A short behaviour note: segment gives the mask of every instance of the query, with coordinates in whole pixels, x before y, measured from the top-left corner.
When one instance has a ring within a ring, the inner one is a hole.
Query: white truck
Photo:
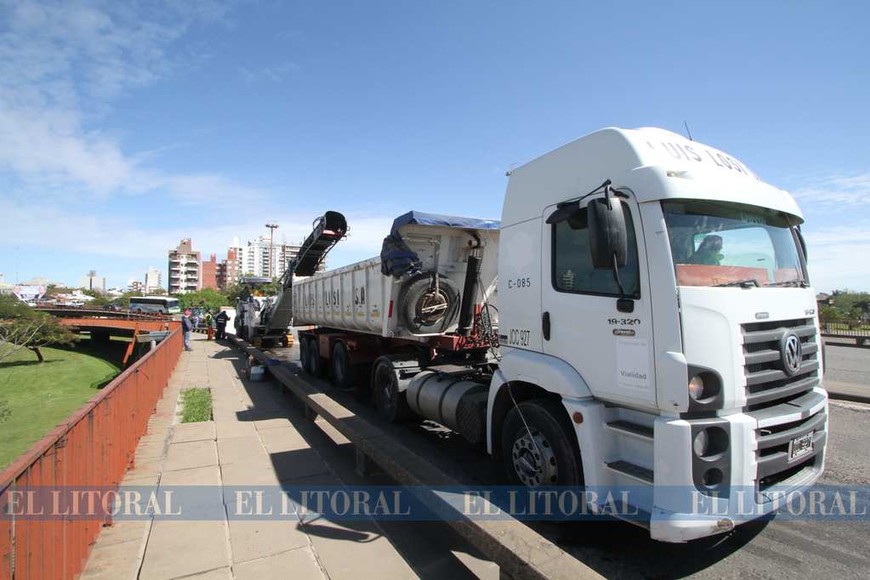
[[[654,540],[681,542],[731,530],[735,525],[775,510],[784,491],[806,489],[823,473],[827,427],[827,395],[821,385],[822,357],[814,293],[809,284],[799,208],[790,194],[764,183],[733,156],[661,129],[608,129],[590,134],[511,171],[500,222],[410,212],[397,218],[380,257],[292,282],[292,319],[299,330],[301,365],[312,375],[328,375],[340,387],[371,388],[379,413],[394,422],[415,414],[450,427],[504,462],[510,482],[530,486],[557,485],[645,489],[632,500]]]

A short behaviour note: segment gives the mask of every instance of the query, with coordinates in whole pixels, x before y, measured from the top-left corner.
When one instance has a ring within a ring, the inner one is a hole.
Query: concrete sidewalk
[[[242,353],[194,334],[192,352],[185,352],[137,450],[135,466],[122,483],[126,486],[207,486],[196,509],[208,516],[178,521],[155,520],[119,521],[103,529],[93,549],[82,578],[88,580],[124,578],[158,579],[183,578],[245,579],[280,578],[379,578],[412,578],[456,571],[430,560],[422,571],[418,560],[413,569],[376,521],[333,522],[323,519],[305,522],[296,517],[244,521],[227,517],[227,506],[218,486],[263,486],[283,484],[336,485],[345,484],[291,420],[288,397],[272,382],[255,383],[238,377],[243,364]],[[193,387],[211,388],[215,420],[202,423],[179,424],[175,409],[181,390]],[[498,570],[490,563],[473,562],[464,575],[498,576]],[[297,409],[295,422],[304,432],[301,415]],[[341,446],[341,436],[334,432],[330,437]]]

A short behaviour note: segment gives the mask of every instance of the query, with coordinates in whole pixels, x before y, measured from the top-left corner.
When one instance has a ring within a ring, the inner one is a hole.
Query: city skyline
[[[37,283],[44,285],[48,283],[70,288],[77,288],[82,286],[81,281],[91,271],[98,272],[105,271],[98,266],[94,268],[88,268],[85,273],[73,274],[73,280],[65,280],[50,273],[38,273],[26,278],[11,276],[6,272],[0,272],[0,281],[10,285]],[[105,288],[127,288],[134,282],[140,282],[146,290],[151,287],[148,283],[148,274],[154,270],[160,281],[157,286],[164,290],[168,289],[166,282],[167,277],[166,256],[164,251],[164,256],[148,265],[143,272],[125,279],[109,281],[107,276],[99,276],[106,279]],[[233,236],[223,251],[196,250],[202,256],[215,256],[219,263],[228,259],[229,252],[237,248],[245,248],[253,242],[264,240],[268,243],[268,235],[260,234],[242,241],[242,236]],[[283,239],[274,241],[275,250],[279,250],[282,246],[291,247],[299,247],[304,236],[297,242],[287,242]],[[255,275],[260,275],[258,270],[240,272]],[[196,241],[189,237],[185,237],[192,245],[196,247]],[[283,270],[275,276],[283,274]]]
[[[159,4],[72,1],[68,2],[10,2],[0,6],[0,216],[1,270],[9,281],[49,275],[71,283],[95,267],[115,286],[162,262],[161,256],[181,238],[193,238],[205,255],[222,252],[234,234],[269,235],[265,224],[280,224],[274,236],[291,244],[309,234],[312,221],[328,210],[341,211],[348,219],[349,235],[331,254],[331,265],[339,266],[376,256],[394,218],[410,210],[483,218],[500,219],[506,171],[602,127],[661,127],[721,149],[773,185],[791,191],[803,210],[812,284],[821,291],[843,288],[870,290],[870,273],[852,256],[870,253],[870,169],[866,140],[870,123],[863,106],[870,98],[863,25],[870,17],[870,4],[743,3],[729,12],[701,2],[667,6],[635,1],[619,6],[556,1],[545,8],[519,0],[398,5],[379,0],[353,5],[213,1]]]

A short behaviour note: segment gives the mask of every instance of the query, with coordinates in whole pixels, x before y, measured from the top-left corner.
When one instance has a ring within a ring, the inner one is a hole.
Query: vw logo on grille
[[[800,340],[796,334],[792,333],[788,333],[781,339],[781,358],[783,365],[783,369],[787,375],[792,376],[800,370],[802,362],[802,346]]]

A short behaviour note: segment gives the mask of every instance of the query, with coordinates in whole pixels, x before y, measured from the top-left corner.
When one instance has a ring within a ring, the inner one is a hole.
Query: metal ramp
[[[292,280],[294,275],[303,276],[310,276],[314,274],[328,252],[346,235],[347,229],[346,218],[340,213],[328,210],[324,215],[314,221],[312,232],[303,243],[296,257],[289,264],[281,279],[281,291],[277,297],[275,303],[267,315],[268,319],[263,321],[265,335],[276,334],[283,334],[290,324],[292,317]]]

